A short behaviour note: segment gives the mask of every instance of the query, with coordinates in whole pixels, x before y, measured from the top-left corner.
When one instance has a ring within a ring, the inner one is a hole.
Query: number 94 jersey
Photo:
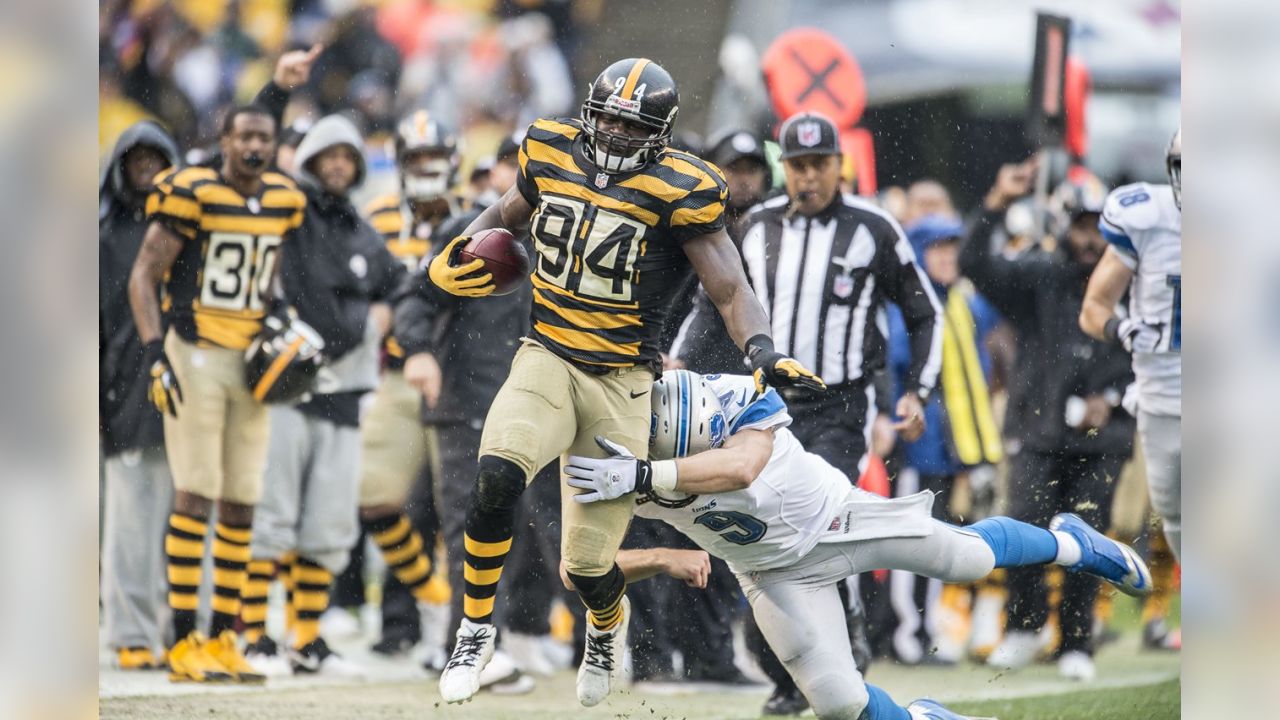
[[[1117,188],[1107,196],[1100,225],[1101,232],[1119,257],[1134,273],[1130,290],[1129,316],[1161,330],[1160,343],[1154,353],[1134,353],[1133,366],[1139,393],[1139,408],[1156,415],[1181,416],[1181,216],[1170,186],[1137,183]]]
[[[746,489],[678,498],[637,498],[637,516],[663,521],[677,529],[707,552],[726,561],[735,572],[758,571],[791,566],[807,554],[832,531],[833,522],[838,523],[854,489],[845,475],[816,455],[807,452],[787,428],[792,420],[782,400],[772,388],[758,396],[751,376],[709,375],[703,377],[721,400],[729,436],[746,429],[775,429],[772,456],[756,480]]]
[[[531,336],[553,353],[576,364],[598,370],[658,362],[657,336],[672,300],[690,269],[681,245],[686,240],[723,229],[727,185],[719,168],[692,155],[668,149],[639,170],[611,175],[601,172],[584,152],[584,133],[578,120],[541,120],[532,123],[518,153],[517,188],[534,209],[529,230],[535,247]]]
[[[161,174],[147,203],[148,218],[163,225],[183,241],[183,246],[166,281],[165,309],[172,326],[181,338],[193,344],[245,350],[261,329],[284,236],[302,223],[306,199],[289,178],[277,173],[264,172],[260,192],[248,199],[225,183],[217,170],[201,167],[178,169]]]

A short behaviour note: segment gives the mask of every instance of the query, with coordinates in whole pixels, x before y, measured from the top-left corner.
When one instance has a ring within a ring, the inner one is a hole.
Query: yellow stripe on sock
[[[268,605],[265,603],[251,603],[242,601],[241,612],[241,619],[246,623],[265,623],[268,613]]]
[[[183,539],[172,535],[167,535],[165,539],[165,553],[171,556],[186,558],[202,558],[204,550],[204,543],[201,541]]]
[[[479,617],[491,614],[495,603],[495,598],[476,599],[469,596],[464,596],[464,614],[469,617]]]
[[[239,597],[231,598],[214,594],[211,599],[211,608],[214,612],[223,613],[227,615],[238,615],[240,611],[240,601]]]
[[[396,569],[395,573],[396,577],[401,583],[414,589],[415,597],[419,591],[417,587],[426,579],[430,572],[430,564],[424,555],[420,556],[410,565]]]
[[[172,514],[169,519],[171,526],[176,529],[185,532],[202,536],[207,533],[207,523],[184,515]]]
[[[375,541],[379,546],[384,548],[396,545],[401,542],[411,529],[411,527],[406,517],[401,515],[395,524],[390,528],[378,533],[373,534]]]
[[[400,548],[390,551],[384,551],[384,558],[387,564],[393,566],[399,565],[407,561],[422,552],[422,542],[419,536],[415,532],[409,536],[408,542],[403,544]]]
[[[213,581],[216,586],[241,590],[244,586],[247,575],[246,571],[215,567],[213,573]]]
[[[292,574],[292,578],[296,588],[297,584],[302,583],[316,585],[328,585],[332,580],[332,575],[328,570],[323,568],[300,565],[294,567]]]
[[[503,555],[509,552],[512,544],[511,538],[498,542],[484,542],[475,540],[468,535],[464,535],[464,541],[465,551],[477,557],[495,557]]]
[[[247,564],[251,557],[251,551],[249,545],[239,545],[226,542],[219,538],[214,540],[213,547],[213,557],[229,561],[243,563]]]
[[[319,621],[314,619],[299,619],[296,623],[293,629],[294,635],[294,648],[299,649],[319,638]]]
[[[464,579],[468,582],[478,585],[491,585],[498,582],[503,568],[498,568],[486,570],[479,570],[474,568],[469,564],[464,563]]]
[[[261,598],[265,599],[269,594],[270,582],[259,578],[256,579],[251,576],[242,584],[241,589],[242,599],[247,601],[251,598]]]
[[[202,579],[202,568],[199,566],[185,566],[169,564],[167,568],[167,576],[170,583],[178,585],[193,586],[199,586]]]
[[[329,602],[329,592],[319,592],[295,591],[294,598],[294,608],[298,611],[313,611],[320,612],[327,609]]]
[[[176,610],[197,611],[199,604],[199,598],[197,594],[177,593],[170,592],[168,595],[168,604],[172,609]]]
[[[252,528],[238,528],[227,526],[219,523],[216,527],[216,533],[224,539],[229,542],[241,545],[249,545],[252,537]]]

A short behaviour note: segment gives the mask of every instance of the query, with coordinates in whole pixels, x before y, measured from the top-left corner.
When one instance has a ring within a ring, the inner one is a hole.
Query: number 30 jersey
[[[845,475],[816,455],[807,452],[787,428],[792,421],[781,398],[772,388],[757,396],[751,376],[727,375],[708,375],[704,378],[721,401],[730,436],[745,429],[775,429],[772,455],[762,472],[747,489],[685,497],[679,499],[638,497],[636,515],[668,523],[712,555],[724,559],[735,572],[768,570],[792,565],[811,551],[843,516],[842,510],[855,490]]]
[[[278,173],[264,172],[259,195],[247,198],[225,183],[217,169],[192,167],[168,171],[159,177],[146,206],[149,219],[166,227],[185,242],[166,280],[165,310],[174,329],[186,342],[238,350],[247,348],[260,329],[266,309],[283,239],[301,224],[306,200],[290,179]]]
[[[530,231],[535,248],[531,337],[562,358],[592,370],[658,363],[657,335],[675,294],[690,269],[681,245],[686,240],[722,229],[728,189],[721,171],[713,165],[687,153],[667,150],[637,171],[611,175],[599,171],[584,152],[584,135],[579,120],[541,120],[532,123],[519,150],[517,188],[534,209]]]
[[[1152,353],[1133,353],[1133,367],[1139,390],[1139,408],[1153,415],[1181,416],[1181,216],[1170,186],[1137,183],[1114,189],[1107,198],[1100,224],[1102,233],[1121,259],[1134,273],[1130,290],[1129,315],[1161,330],[1162,336],[1156,351]]]

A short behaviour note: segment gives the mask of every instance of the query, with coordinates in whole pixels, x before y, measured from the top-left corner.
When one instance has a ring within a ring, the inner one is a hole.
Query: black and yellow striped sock
[[[1152,593],[1144,600],[1142,611],[1142,621],[1144,625],[1153,620],[1166,618],[1169,612],[1175,579],[1176,562],[1163,533],[1158,527],[1151,530],[1149,548],[1149,568],[1152,575],[1153,585]]]
[[[465,549],[464,570],[465,589],[464,596],[464,615],[474,623],[491,623],[495,601],[497,584],[501,575],[506,556],[513,542],[509,534],[504,540],[489,542],[474,539],[469,529],[464,535],[464,545]]]
[[[622,602],[626,588],[625,577],[616,562],[607,573],[601,576],[582,576],[570,574],[570,578],[577,589],[581,600],[588,610],[587,619],[597,630],[606,631],[613,629],[623,619]]]
[[[332,580],[332,572],[307,558],[298,555],[292,569],[292,575],[294,587],[294,604],[296,611],[293,646],[300,649],[318,638],[320,617],[328,607]]]
[[[506,556],[511,549],[516,506],[528,480],[527,474],[518,466],[508,460],[490,455],[480,456],[477,482],[470,496],[465,522],[464,545],[464,615],[472,623],[491,624],[497,588]]]
[[[247,568],[247,577],[241,591],[241,606],[240,615],[243,625],[243,636],[248,643],[254,643],[264,635],[268,608],[268,596],[270,584],[276,573],[276,563],[272,560],[255,559],[249,562]]]
[[[406,586],[417,600],[425,601],[428,581],[430,577],[431,564],[424,550],[424,544],[420,534],[411,524],[407,516],[402,512],[365,521],[365,527],[380,549],[385,561],[399,582]]]
[[[224,631],[233,628],[241,607],[241,592],[247,576],[246,568],[250,558],[251,526],[233,526],[220,522],[216,524],[213,548],[214,570],[213,583],[214,587],[211,606],[213,612],[209,631],[211,637],[216,637]]]
[[[296,626],[297,615],[294,600],[294,587],[293,568],[296,563],[297,557],[296,552],[290,551],[283,556],[278,563],[277,576],[285,589],[285,609],[286,633],[292,633]]]
[[[185,638],[196,629],[196,613],[199,605],[198,592],[202,574],[201,564],[208,525],[205,520],[174,512],[169,516],[169,526],[165,540],[169,589],[168,601],[171,608],[175,642]]]

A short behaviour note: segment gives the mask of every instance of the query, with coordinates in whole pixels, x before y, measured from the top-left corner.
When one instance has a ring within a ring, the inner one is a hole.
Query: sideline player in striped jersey
[[[431,550],[403,510],[409,491],[427,459],[427,437],[420,415],[421,394],[405,380],[405,354],[393,334],[384,342],[384,371],[362,427],[362,474],[360,492],[360,523],[374,540],[394,575],[413,595],[426,615],[447,612],[448,593],[438,583],[431,584]],[[391,254],[414,272],[430,253],[436,230],[458,213],[457,203],[450,194],[459,164],[458,145],[452,132],[421,109],[406,116],[396,128],[396,156],[402,190],[373,200],[365,210],[371,225],[382,235]],[[410,630],[387,623],[376,649],[395,651]]]
[[[230,110],[221,129],[222,167],[173,170],[159,179],[146,209],[151,222],[130,277],[130,300],[152,380],[150,399],[164,415],[165,441],[176,492],[165,545],[176,644],[167,651],[172,680],[261,682],[264,678],[244,661],[233,630],[249,558],[253,510],[261,495],[269,428],[267,407],[254,399],[246,383],[244,353],[260,330],[273,301],[273,283],[282,246],[302,221],[306,198],[285,175],[265,171],[275,151],[277,127],[268,109],[250,105]],[[212,545],[214,589],[209,639],[196,630],[197,595],[209,515],[216,501],[219,513]],[[163,281],[170,332],[161,337],[161,305],[154,288]]]
[[[903,709],[881,689],[865,684],[853,657],[836,582],[851,575],[881,568],[905,570],[950,582],[973,582],[996,568],[1056,563],[1071,571],[1095,574],[1132,596],[1150,592],[1150,573],[1133,549],[1104,537],[1074,514],[1059,514],[1045,529],[1004,517],[992,517],[962,529],[932,518],[933,493],[926,491],[890,500],[851,486],[843,472],[804,448],[788,428],[792,420],[779,394],[770,388],[761,393],[747,376],[699,375],[683,370],[666,371],[653,387],[649,460],[638,459],[625,448],[600,436],[596,440],[611,458],[569,456],[565,467],[571,491],[565,498],[588,507],[600,502],[635,502],[637,514],[669,523],[711,554],[724,559],[735,572],[764,635],[820,718],[847,720],[964,720],[932,700],[918,700]],[[621,551],[618,563],[629,572],[638,565],[631,551]]]
[[[1093,337],[1120,343],[1133,354],[1133,368],[1137,381],[1137,414],[1152,506],[1163,519],[1164,533],[1177,560],[1181,558],[1181,130],[1171,139],[1166,159],[1170,185],[1137,183],[1117,188],[1107,197],[1100,223],[1101,233],[1110,245],[1090,278],[1080,317],[1081,328]],[[1127,315],[1117,313],[1117,307],[1126,290],[1130,293]]]
[[[455,267],[454,258],[470,234],[486,228],[529,229],[536,250],[531,331],[513,360],[510,375],[491,405],[482,433],[478,474],[466,517],[464,620],[439,686],[446,702],[463,702],[477,691],[480,672],[492,656],[496,640],[492,618],[497,586],[510,545],[516,501],[536,471],[564,453],[598,453],[593,437],[600,434],[641,455],[648,445],[648,396],[659,361],[658,334],[671,301],[692,266],[723,317],[731,336],[751,359],[758,384],[822,386],[821,380],[794,360],[774,350],[765,313],[746,282],[737,250],[724,229],[727,188],[720,170],[697,157],[667,148],[678,111],[677,88],[667,71],[649,60],[632,58],[613,63],[593,81],[580,118],[533,122],[520,149],[518,183],[430,262],[431,282],[456,296],[485,296],[495,289],[488,274],[478,274],[482,260]],[[614,559],[633,512],[630,501],[573,504],[564,493],[562,552],[569,575],[588,609],[587,646],[577,685],[579,701],[590,707],[603,700],[620,668],[629,612],[623,576]]]

